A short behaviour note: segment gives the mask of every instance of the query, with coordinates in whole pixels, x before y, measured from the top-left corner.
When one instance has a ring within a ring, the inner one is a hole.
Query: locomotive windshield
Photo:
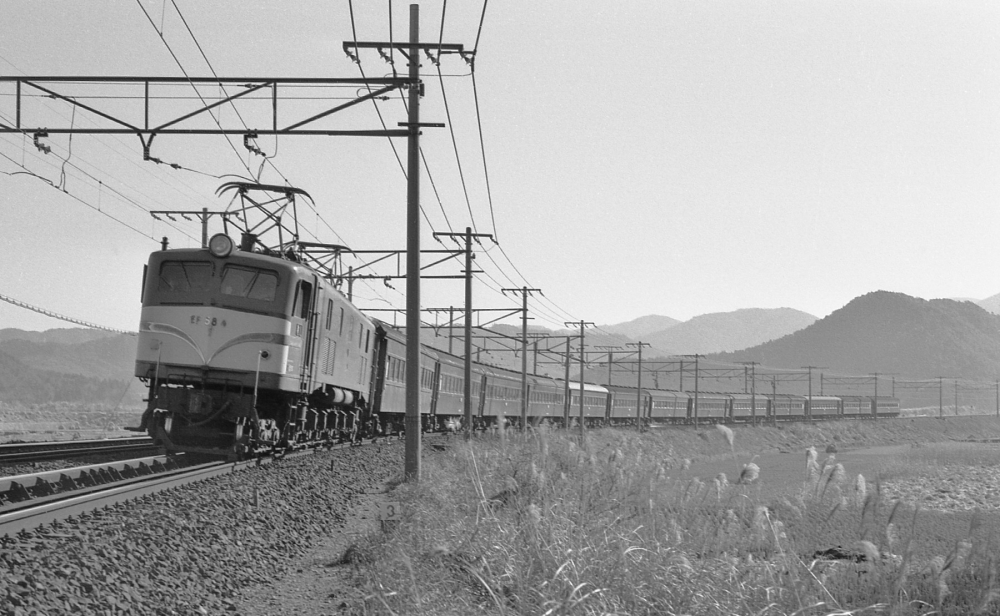
[[[227,265],[223,271],[221,289],[223,295],[242,297],[270,302],[274,300],[278,283],[277,275],[273,272],[244,266]]]
[[[285,314],[288,299],[281,288],[279,273],[274,270],[233,263],[222,264],[210,261],[182,260],[167,260],[160,264],[155,290],[147,299],[147,305],[212,305],[268,314]]]
[[[211,263],[168,261],[162,264],[159,278],[158,291],[167,294],[189,294],[195,292],[203,292],[208,290],[211,281],[213,268]]]

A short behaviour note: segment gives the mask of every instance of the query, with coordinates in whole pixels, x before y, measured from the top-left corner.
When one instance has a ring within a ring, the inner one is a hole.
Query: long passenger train
[[[265,451],[398,432],[403,429],[406,333],[361,313],[329,280],[297,260],[293,253],[271,254],[238,249],[230,237],[214,235],[206,249],[164,249],[151,254],[143,277],[141,322],[137,348],[136,375],[148,385],[148,404],[138,430],[146,431],[169,450],[243,456]],[[691,392],[583,384],[583,417],[587,424],[783,421],[843,417],[870,418],[899,415],[899,401],[893,398],[813,396],[811,401],[803,396]],[[421,350],[421,417],[424,430],[441,430],[463,421],[464,364],[461,358],[425,345]],[[521,373],[483,364],[473,363],[472,404],[475,428],[520,421]],[[528,375],[528,421],[572,422],[580,420],[580,384],[538,375]]]

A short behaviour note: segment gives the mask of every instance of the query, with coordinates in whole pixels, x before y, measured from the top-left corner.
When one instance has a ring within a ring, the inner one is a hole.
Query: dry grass
[[[882,500],[880,483],[849,475],[833,453],[822,460],[814,448],[806,453],[801,486],[778,499],[760,491],[755,456],[741,453],[732,430],[702,441],[705,457],[720,452],[732,457],[732,481],[722,472],[708,482],[691,475],[689,451],[678,452],[660,436],[595,430],[582,445],[577,435],[542,428],[520,435],[453,442],[448,450],[425,459],[422,482],[395,490],[407,513],[394,531],[372,536],[352,548],[349,560],[367,597],[357,613],[390,614],[751,614],[759,615],[938,614],[998,613],[1000,587],[992,554],[994,541],[991,525],[974,515],[949,544],[931,557],[919,550],[926,513]],[[815,554],[836,547],[847,559],[825,560]]]

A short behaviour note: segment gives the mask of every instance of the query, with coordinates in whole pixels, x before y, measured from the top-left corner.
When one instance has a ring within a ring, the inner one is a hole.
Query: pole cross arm
[[[432,62],[437,63],[440,56],[446,54],[458,54],[465,58],[471,56],[472,52],[465,52],[463,44],[425,43],[414,43],[393,41],[389,42],[354,41],[343,41],[343,50],[355,63],[359,63],[358,53],[359,49],[376,49],[384,59],[389,60],[383,50],[390,49],[398,51],[409,60],[409,54],[411,50],[423,51],[431,58]],[[431,52],[438,52],[438,58],[431,56]]]

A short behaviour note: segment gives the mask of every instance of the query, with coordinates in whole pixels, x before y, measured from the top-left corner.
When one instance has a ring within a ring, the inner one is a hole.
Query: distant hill
[[[137,384],[119,380],[100,379],[33,368],[0,351],[0,401],[7,403],[20,403],[33,404],[53,402],[100,403],[115,405],[126,396],[125,403],[135,405],[141,401],[141,388]]]
[[[817,320],[815,316],[789,308],[766,309],[751,308],[727,312],[701,315],[662,331],[645,336],[642,340],[651,342],[656,348],[665,348],[681,354],[710,353],[733,351],[746,348],[779,338],[807,327]]]
[[[82,328],[69,329],[55,329],[39,332],[10,329],[0,330],[0,402],[39,403],[56,402],[117,404],[120,399],[125,404],[140,404],[143,388],[133,376],[136,344],[136,337]]]
[[[720,354],[714,357],[727,361],[757,361],[769,366],[795,368],[810,364],[823,366],[829,371],[850,374],[867,374],[875,371],[896,373],[905,377],[925,378],[941,375],[994,380],[1000,372],[1000,316],[991,314],[976,304],[945,299],[925,300],[898,293],[879,291],[856,298],[842,308],[800,331],[776,340],[740,352]]]
[[[975,301],[975,303],[984,309],[994,314],[1000,314],[1000,294],[997,294],[982,300]]]
[[[28,367],[55,372],[74,374],[102,379],[126,380],[133,378],[136,349],[136,337],[122,334],[112,334],[104,337],[76,342],[37,342],[21,339],[0,340],[0,351],[16,359]],[[73,336],[60,336],[61,339],[72,340]]]
[[[622,335],[634,340],[638,340],[645,335],[664,331],[681,323],[681,321],[670,317],[659,315],[648,315],[626,322],[613,325],[602,325],[601,329],[610,333]]]
[[[47,343],[76,344],[120,335],[100,330],[85,328],[60,328],[43,331],[29,331],[13,328],[0,329],[0,342],[11,340],[22,340],[37,343]]]

